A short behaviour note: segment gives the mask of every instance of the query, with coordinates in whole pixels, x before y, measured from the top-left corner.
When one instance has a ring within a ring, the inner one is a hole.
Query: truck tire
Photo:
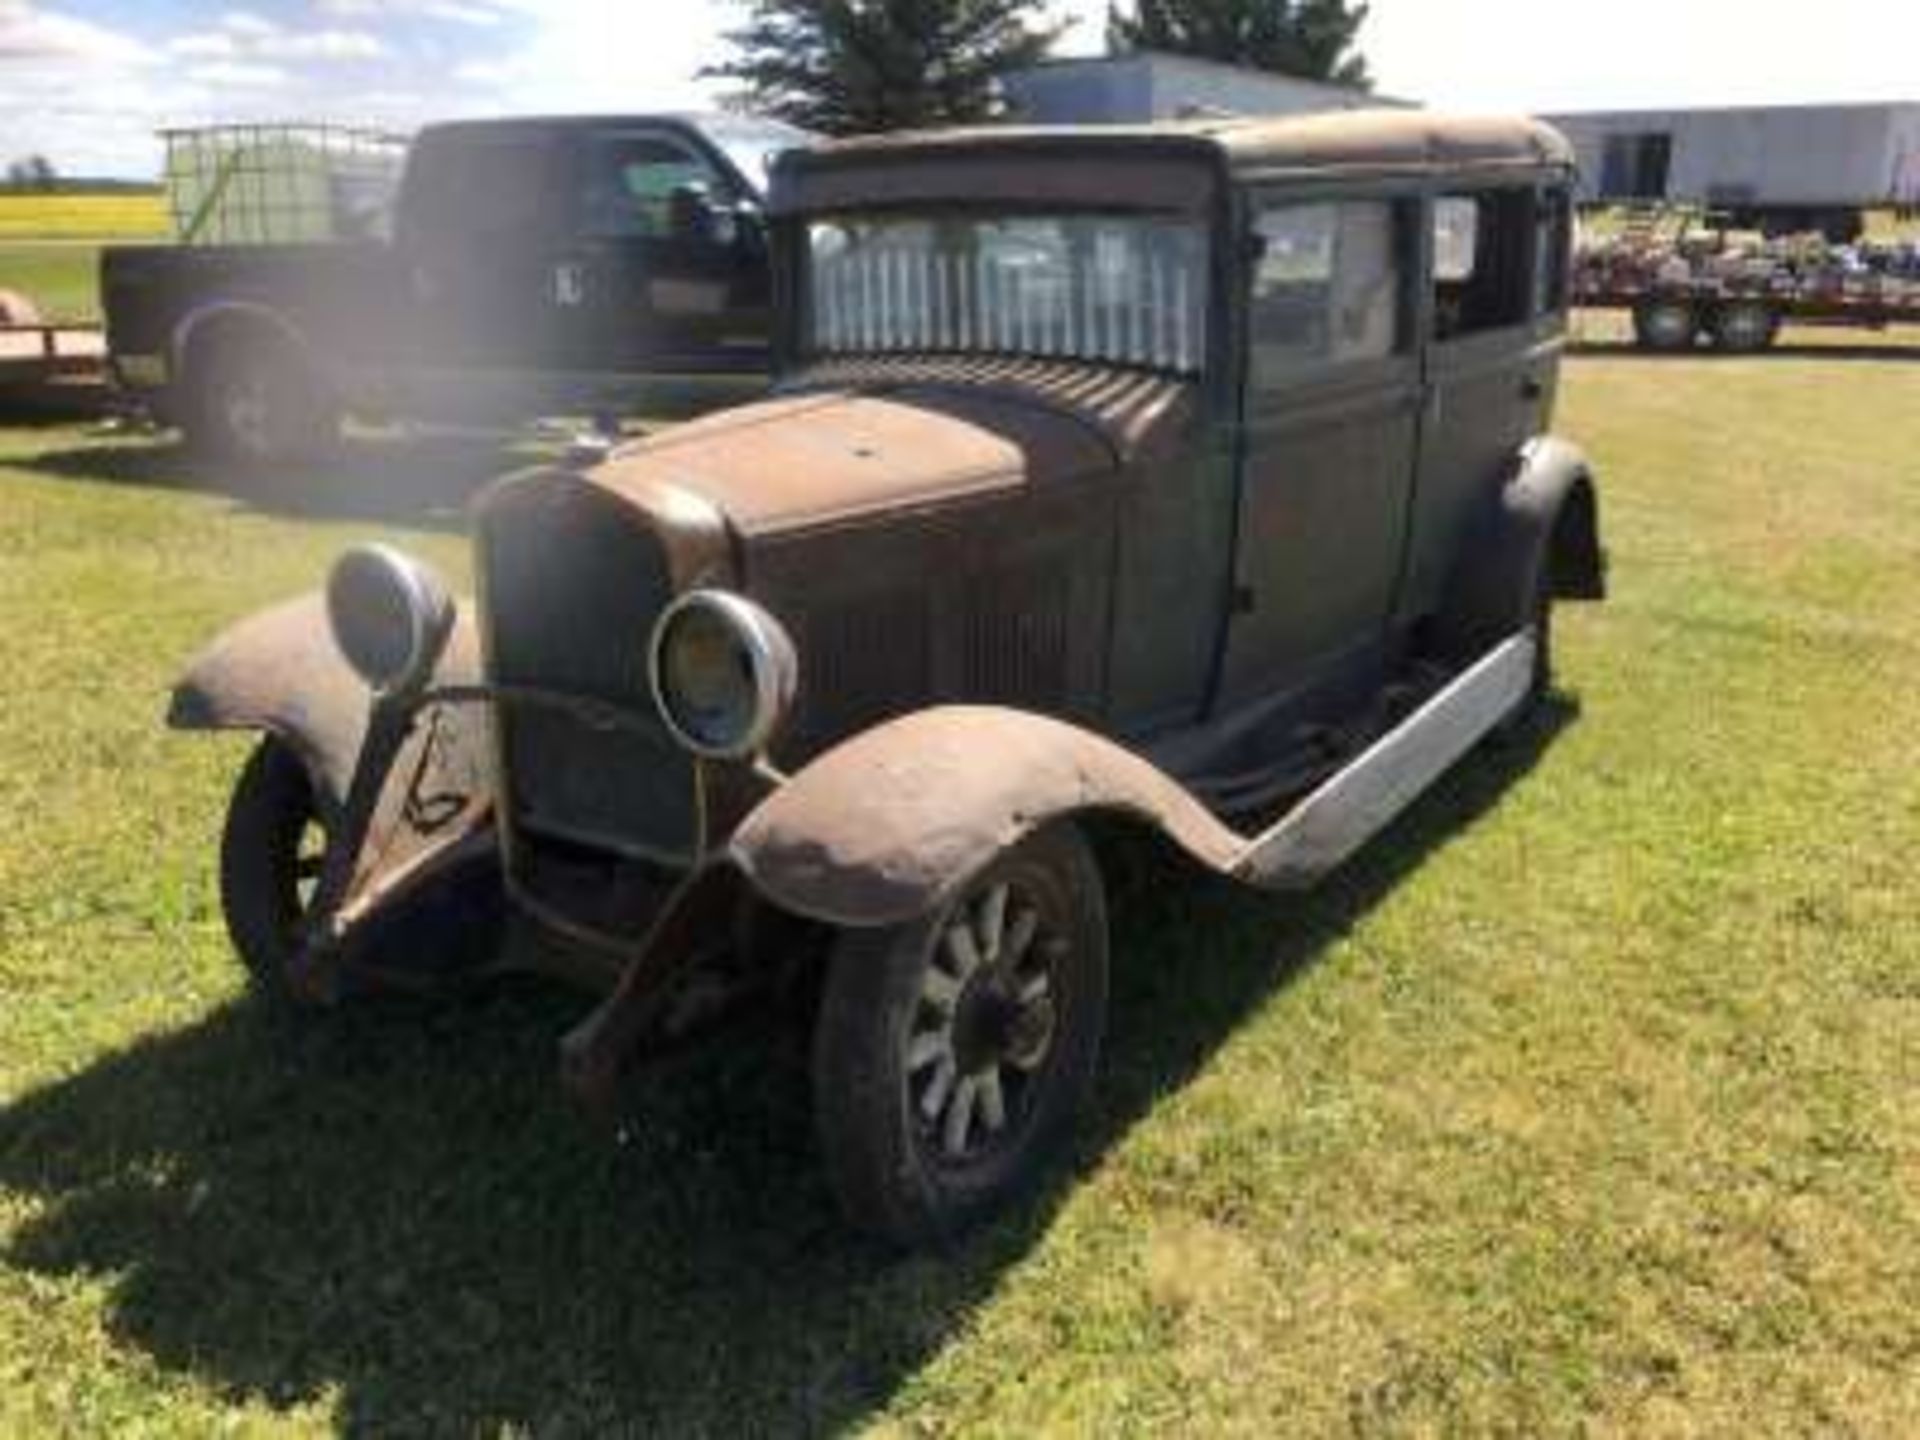
[[[1103,888],[1097,864],[1079,827],[1061,820],[1019,842],[959,888],[956,898],[928,917],[901,925],[843,932],[834,947],[814,1036],[812,1063],[816,1130],[827,1173],[850,1222],[897,1245],[911,1247],[946,1238],[997,1211],[1033,1181],[1054,1157],[1093,1083],[1107,1008],[1108,942]]]
[[[273,336],[227,331],[194,345],[189,354],[182,421],[190,447],[213,461],[253,466],[311,459],[323,454],[338,437],[340,410],[313,369],[288,343]]]
[[[1713,317],[1711,331],[1716,348],[1725,353],[1734,354],[1754,353],[1767,349],[1774,343],[1778,330],[1778,317],[1770,306],[1758,301],[1735,301],[1721,307]]]
[[[313,885],[317,882],[326,839],[309,774],[293,749],[270,735],[258,744],[238,777],[230,801],[221,843],[219,877],[223,914],[230,939],[256,994],[273,1002],[291,1001],[287,967],[295,954]]]
[[[1683,353],[1693,349],[1699,325],[1692,305],[1685,301],[1672,299],[1657,299],[1644,302],[1635,309],[1633,319],[1636,340],[1641,348],[1662,353]]]

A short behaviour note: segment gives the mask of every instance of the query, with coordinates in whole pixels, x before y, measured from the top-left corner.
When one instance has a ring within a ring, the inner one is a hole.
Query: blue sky
[[[409,128],[436,117],[528,111],[681,108],[711,102],[715,88],[695,75],[721,53],[719,35],[745,8],[731,0],[252,0],[204,4],[159,0],[0,0],[0,160],[45,151],[66,172],[152,174],[157,166],[156,126],[240,119],[339,119]],[[1375,0],[1363,40],[1382,90],[1455,108],[1553,110],[1625,105],[1920,98],[1920,4],[1913,0],[1822,0],[1813,8],[1780,13],[1750,0]],[[1052,0],[1054,14],[1075,24],[1062,50],[1082,54],[1099,48],[1104,0]]]

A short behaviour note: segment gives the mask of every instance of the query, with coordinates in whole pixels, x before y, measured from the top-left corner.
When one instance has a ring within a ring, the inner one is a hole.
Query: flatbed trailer
[[[1877,274],[1828,278],[1783,277],[1770,281],[1744,282],[1695,277],[1682,280],[1603,278],[1588,274],[1576,278],[1573,303],[1584,309],[1624,311],[1632,315],[1635,340],[1643,348],[1666,351],[1688,351],[1704,340],[1723,352],[1748,353],[1771,347],[1784,323],[1882,330],[1896,324],[1920,324],[1920,282]]]
[[[97,408],[108,399],[107,373],[107,349],[103,330],[98,326],[63,325],[35,322],[0,324],[0,408]]]

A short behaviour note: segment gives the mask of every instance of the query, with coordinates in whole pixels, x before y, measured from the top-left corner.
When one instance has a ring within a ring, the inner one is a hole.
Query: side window
[[[1443,341],[1526,322],[1533,295],[1530,262],[1532,253],[1533,191],[1508,189],[1437,197],[1433,211],[1434,338]]]
[[[581,214],[584,233],[597,238],[665,238],[672,234],[674,195],[689,185],[704,186],[715,201],[722,199],[723,181],[716,169],[690,149],[668,138],[653,136],[599,136],[589,141],[581,184]]]
[[[1535,229],[1533,311],[1535,318],[1557,314],[1566,308],[1568,282],[1571,222],[1569,194],[1564,188],[1542,190],[1537,197]]]
[[[1257,213],[1254,230],[1263,243],[1253,282],[1249,321],[1249,384],[1257,391],[1282,386],[1354,362],[1387,357],[1404,349],[1403,246],[1396,202],[1381,199],[1273,205]]]

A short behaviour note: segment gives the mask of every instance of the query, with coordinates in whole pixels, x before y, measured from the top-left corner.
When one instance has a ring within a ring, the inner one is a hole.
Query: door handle
[[[1520,397],[1524,400],[1531,401],[1538,400],[1543,397],[1545,390],[1544,382],[1537,376],[1529,375],[1522,380],[1519,389]]]
[[[578,306],[583,302],[585,290],[584,267],[576,262],[563,262],[555,266],[553,278],[554,284],[554,300],[559,306],[570,307]]]

